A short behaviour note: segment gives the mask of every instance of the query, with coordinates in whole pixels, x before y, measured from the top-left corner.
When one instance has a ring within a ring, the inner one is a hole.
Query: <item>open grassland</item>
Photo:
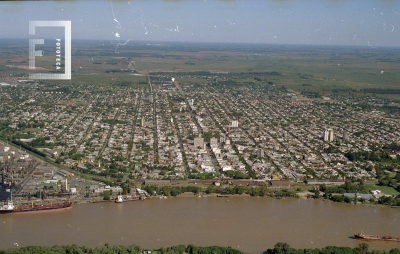
[[[355,94],[366,88],[399,89],[400,71],[400,48],[390,48],[316,46],[237,44],[211,44],[175,43],[166,44],[134,43],[116,47],[117,43],[89,41],[74,41],[72,49],[72,80],[59,82],[64,83],[84,83],[105,86],[123,86],[143,87],[147,86],[146,75],[153,72],[188,72],[233,73],[249,73],[261,82],[272,82],[276,85],[285,87],[289,90],[299,93],[303,91],[317,92],[323,95],[328,95],[333,92],[344,95],[350,95]],[[0,55],[0,74],[26,75],[35,71],[24,69],[17,66],[28,66],[28,45],[26,41],[21,41],[14,43],[6,40],[0,44],[2,48]],[[36,58],[36,66],[42,67],[54,72],[55,62],[51,55]],[[204,80],[193,77],[179,82],[203,84]],[[376,95],[399,100],[399,94],[380,94]],[[268,75],[264,73],[275,72],[279,75]],[[145,76],[134,76],[133,73],[140,73]],[[362,93],[369,96],[369,92]],[[15,67],[5,67],[11,65]]]
[[[384,194],[391,195],[397,195],[400,193],[398,192],[394,189],[392,187],[384,186],[382,186],[370,184],[365,185],[370,189],[379,190],[383,192]]]

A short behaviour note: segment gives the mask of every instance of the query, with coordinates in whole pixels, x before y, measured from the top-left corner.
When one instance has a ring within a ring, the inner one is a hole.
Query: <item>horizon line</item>
[[[210,44],[234,44],[238,45],[242,44],[253,45],[263,45],[286,46],[313,46],[346,47],[367,47],[375,49],[380,48],[400,48],[400,46],[379,46],[359,45],[339,44],[341,45],[333,44],[304,44],[300,43],[298,44],[286,43],[282,43],[276,44],[278,43],[258,42],[223,42],[201,41],[155,41],[135,40],[127,39],[129,40],[106,39],[71,39],[71,41],[105,41],[119,43],[122,41],[128,42],[143,43],[155,43],[159,44],[176,43],[188,43],[199,44],[203,43]],[[1,40],[27,40],[32,39],[28,37],[22,38],[4,38],[0,37]],[[50,40],[55,38],[44,38],[42,39]]]

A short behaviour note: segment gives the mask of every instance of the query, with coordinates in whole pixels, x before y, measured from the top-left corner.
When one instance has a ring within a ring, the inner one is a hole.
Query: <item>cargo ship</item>
[[[32,202],[32,205],[14,206],[12,201],[8,202],[5,202],[3,206],[0,206],[0,214],[13,213],[34,212],[46,211],[55,210],[60,210],[67,209],[71,208],[72,202],[66,202],[60,203],[48,204],[34,205]]]
[[[385,241],[400,242],[400,237],[384,236],[368,235],[364,235],[361,233],[356,233],[354,235],[356,239],[371,240]]]
[[[147,199],[147,197],[138,196],[140,197],[127,196],[125,199],[122,195],[120,195],[115,199],[115,203],[134,202],[132,201],[143,201]]]

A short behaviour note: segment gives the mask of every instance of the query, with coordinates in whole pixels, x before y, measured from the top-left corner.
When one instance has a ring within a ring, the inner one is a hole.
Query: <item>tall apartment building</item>
[[[334,141],[334,133],[333,129],[329,129],[323,132],[323,140],[329,142]]]
[[[345,130],[343,133],[343,140],[348,140],[349,138],[348,134]]]
[[[211,138],[210,141],[210,145],[218,145],[218,139],[216,138]]]
[[[263,149],[259,147],[257,150],[257,157],[260,158],[264,157],[264,153]]]
[[[194,138],[194,147],[197,149],[199,146],[202,150],[204,147],[204,139],[200,137],[196,137],[198,138]]]

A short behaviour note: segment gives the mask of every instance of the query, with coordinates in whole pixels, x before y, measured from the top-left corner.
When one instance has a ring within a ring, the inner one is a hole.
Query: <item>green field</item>
[[[21,132],[25,133],[30,132],[32,133],[40,131],[40,128],[24,128],[26,129],[22,129],[24,130],[20,132],[23,133]]]
[[[385,194],[390,195],[399,195],[399,191],[398,193],[394,188],[386,186],[381,186],[370,184],[365,185],[370,189],[376,190],[380,190],[381,191]]]
[[[177,80],[183,85],[188,84],[205,84],[204,76],[210,77],[220,74],[229,76],[240,75],[234,79],[240,84],[245,85],[248,81],[259,85],[269,81],[280,87],[284,86],[289,90],[297,93],[306,92],[316,92],[322,95],[329,96],[333,94],[349,96],[356,95],[373,95],[371,92],[361,90],[370,88],[387,89],[399,89],[400,71],[400,48],[382,48],[374,49],[367,47],[278,45],[258,44],[182,43],[163,44],[156,47],[140,42],[133,42],[119,48],[117,53],[115,44],[101,41],[74,41],[72,53],[72,79],[57,82],[68,84],[93,84],[97,86],[116,88],[135,88],[148,87],[147,76],[152,73],[193,73]],[[6,40],[0,43],[2,50],[0,54],[0,75],[12,73],[26,78],[31,71],[17,66],[27,66],[28,50],[24,41],[16,41]],[[55,67],[53,61],[48,56],[36,59],[37,65],[51,70]],[[373,94],[377,96],[400,100],[400,93],[379,93]],[[47,84],[54,81],[42,81]],[[132,75],[140,73],[144,76]],[[205,74],[193,75],[200,72]]]

